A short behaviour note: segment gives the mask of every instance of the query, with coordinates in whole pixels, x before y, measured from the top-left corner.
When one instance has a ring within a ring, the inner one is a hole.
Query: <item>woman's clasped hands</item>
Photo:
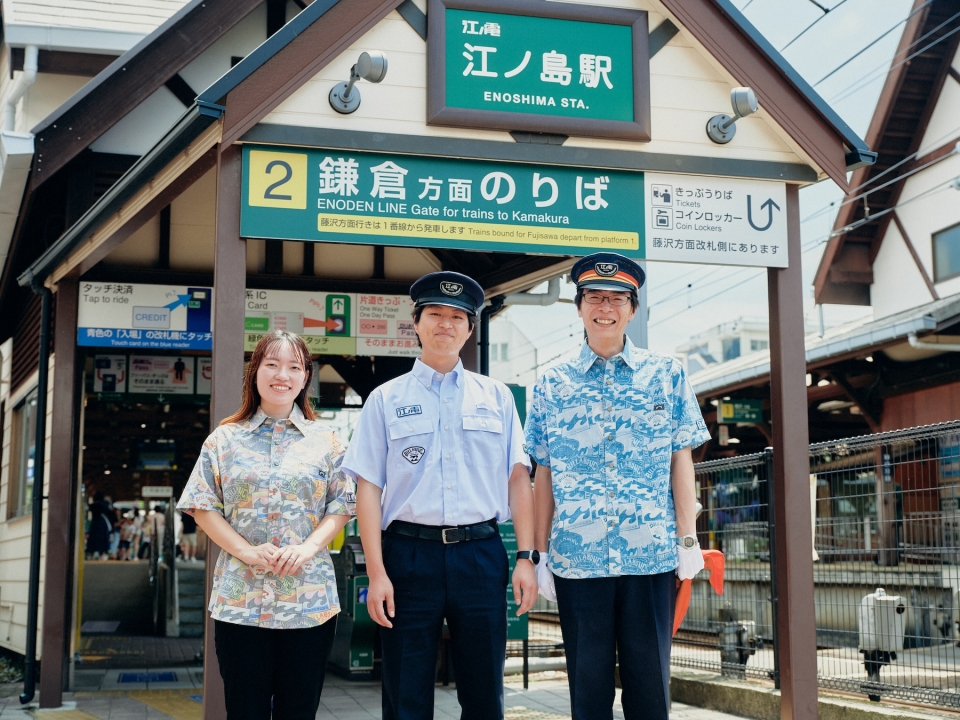
[[[236,556],[242,562],[250,566],[266,568],[280,577],[295,574],[305,562],[314,558],[319,550],[312,543],[308,543],[287,545],[281,548],[269,543],[258,545],[250,545],[242,549]]]

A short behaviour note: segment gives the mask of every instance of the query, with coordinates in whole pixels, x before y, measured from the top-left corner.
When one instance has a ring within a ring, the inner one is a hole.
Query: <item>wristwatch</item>
[[[535,565],[539,564],[540,558],[540,554],[538,550],[534,549],[529,551],[518,551],[516,554],[516,560],[526,559],[531,561]]]
[[[684,535],[678,539],[678,545],[682,548],[686,549],[690,549],[694,547],[699,545],[698,538],[694,535]]]

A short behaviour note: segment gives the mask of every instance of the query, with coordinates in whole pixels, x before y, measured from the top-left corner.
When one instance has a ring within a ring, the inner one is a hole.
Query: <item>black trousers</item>
[[[566,653],[571,703],[572,720],[612,720],[615,695],[615,665],[618,660],[622,688],[621,701],[625,720],[669,720],[669,667],[674,607],[676,596],[676,574],[672,571],[660,574],[583,579],[566,579],[554,576],[561,629]]]
[[[461,720],[502,720],[504,713],[503,682],[507,627],[506,589],[508,577],[508,559],[500,536],[448,545],[386,533],[382,536],[385,569],[394,586],[395,612],[392,629],[381,628],[382,654],[382,720],[432,720],[434,716],[434,698],[437,660],[444,618],[449,626],[452,658],[456,676],[457,697],[462,709]]]
[[[336,629],[336,617],[319,626],[299,629],[269,629],[215,621],[215,646],[225,693],[225,701],[228,720],[271,720],[271,702],[273,717],[279,720],[315,720],[325,676],[325,667],[331,651]]]

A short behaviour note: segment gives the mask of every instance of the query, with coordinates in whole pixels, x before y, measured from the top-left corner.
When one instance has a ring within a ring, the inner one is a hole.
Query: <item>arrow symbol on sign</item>
[[[339,298],[335,298],[332,303],[334,312],[338,313],[343,312],[344,305],[343,300]]]
[[[333,331],[342,332],[344,327],[344,320],[341,318],[332,318],[325,320],[321,320],[310,318],[304,318],[304,328],[323,328],[329,331]]]
[[[191,299],[191,294],[184,294],[182,295],[178,294],[176,300],[168,304],[164,307],[171,310],[171,311],[181,306],[186,307]]]
[[[780,208],[770,197],[761,205],[761,209],[767,208],[768,212],[768,219],[766,225],[760,227],[754,223],[752,216],[752,196],[747,194],[748,216],[748,221],[751,227],[758,231],[765,231],[771,227],[773,220],[773,209],[776,208],[779,212]]]

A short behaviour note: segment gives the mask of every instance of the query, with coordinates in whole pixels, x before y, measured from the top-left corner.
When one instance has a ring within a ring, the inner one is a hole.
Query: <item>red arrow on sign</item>
[[[327,331],[342,332],[344,328],[344,320],[340,318],[332,318],[325,320],[314,319],[304,317],[304,328],[325,328]]]

